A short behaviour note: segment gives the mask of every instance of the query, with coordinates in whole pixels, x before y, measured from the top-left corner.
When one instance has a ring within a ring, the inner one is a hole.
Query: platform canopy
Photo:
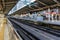
[[[28,5],[19,10],[18,13],[20,13],[31,12],[35,11],[42,10],[49,8],[60,7],[60,0],[36,0],[35,2]],[[11,12],[11,10],[18,1],[19,0],[0,0],[0,12],[8,13],[10,10]],[[17,12],[16,11],[16,13],[17,13]]]
[[[30,4],[35,2],[37,0],[19,0],[17,4],[9,11],[8,15],[9,15],[19,10],[20,10],[28,5],[30,5]]]
[[[14,13],[20,13],[18,14],[29,12],[31,12],[43,10],[50,8],[60,7],[60,0],[36,0],[36,1],[24,7],[16,12]]]
[[[0,13],[4,13],[4,14],[9,12],[12,8],[18,1],[19,0],[0,0]]]

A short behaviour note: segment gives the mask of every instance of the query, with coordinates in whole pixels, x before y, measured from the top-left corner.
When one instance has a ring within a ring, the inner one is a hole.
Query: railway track
[[[15,19],[12,19],[12,18],[8,18],[11,22],[13,24],[14,28],[17,30],[17,32],[22,37],[23,40],[60,40],[60,39],[55,39],[52,37],[51,38],[46,36],[46,37],[44,35],[43,36],[40,34],[40,30],[50,33],[50,32],[46,31],[48,28],[44,28],[44,27],[37,27],[36,25],[32,26],[33,24],[28,23],[27,22],[25,23],[25,21],[24,20],[22,21],[21,20],[18,21],[18,20]],[[20,23],[22,23],[31,27],[23,26],[23,25],[20,25]],[[58,35],[57,34],[54,34],[55,32],[53,34],[56,36],[58,36],[59,37],[59,34]],[[30,25],[28,25],[28,24],[30,24]],[[58,32],[58,33],[60,33]],[[27,24],[26,24],[27,23]],[[50,30],[51,31],[51,30]],[[52,34],[52,33],[51,34]],[[26,38],[25,38],[26,37]]]
[[[11,21],[13,25],[13,26],[16,30],[19,35],[20,35],[23,40],[37,40],[39,39],[35,37],[30,34],[23,29],[18,25],[12,21]],[[18,26],[18,27],[17,28],[17,26]]]
[[[15,19],[13,20],[15,20],[27,25],[38,29],[49,33],[58,37],[60,37],[60,31],[58,30],[52,29],[48,27],[37,25],[33,23],[35,22],[30,22],[27,20]]]
[[[24,40],[40,40],[39,36],[38,36],[38,33],[37,36],[35,34],[33,35],[33,34],[31,34],[32,32],[31,31],[29,32],[29,28],[28,31],[25,30],[26,28],[25,29],[21,27],[20,25],[18,25],[18,24],[10,20],[17,32],[21,37]],[[34,33],[35,33],[35,32]]]

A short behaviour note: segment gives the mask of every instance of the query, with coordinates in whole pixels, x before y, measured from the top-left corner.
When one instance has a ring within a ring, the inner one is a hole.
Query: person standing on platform
[[[56,15],[55,17],[56,13],[57,12],[51,11],[51,18],[53,22],[56,18]]]
[[[51,21],[50,20],[50,12],[46,12],[46,16],[47,20]]]

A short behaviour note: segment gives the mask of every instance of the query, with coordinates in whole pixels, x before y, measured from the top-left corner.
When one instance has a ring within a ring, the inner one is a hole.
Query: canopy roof
[[[36,11],[43,10],[50,8],[60,7],[60,0],[36,0],[35,2],[29,5],[28,5],[25,7],[14,13],[21,13],[32,12]]]
[[[19,1],[17,0],[0,0],[0,13],[8,13],[13,6]]]
[[[17,13],[21,13],[30,12],[42,10],[49,8],[60,7],[60,0],[36,0],[35,2],[27,6],[26,6],[18,11],[19,12],[14,12]],[[19,0],[0,0],[0,12],[7,13],[9,12],[18,1]]]

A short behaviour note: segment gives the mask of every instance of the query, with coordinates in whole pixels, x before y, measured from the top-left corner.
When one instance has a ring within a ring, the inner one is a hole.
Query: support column
[[[48,17],[48,21],[50,21],[50,11],[51,13],[50,8],[48,8],[48,13],[49,11]]]

